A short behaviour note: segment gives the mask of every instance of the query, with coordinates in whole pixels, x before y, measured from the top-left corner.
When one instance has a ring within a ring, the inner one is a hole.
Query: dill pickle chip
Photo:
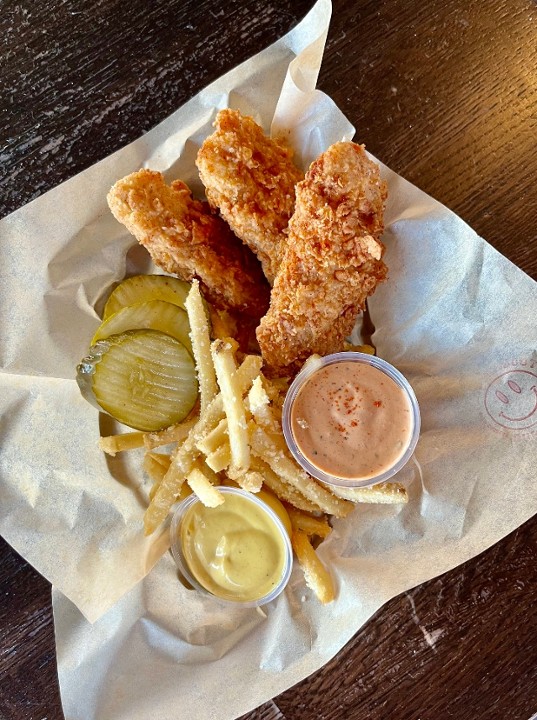
[[[185,309],[184,302],[190,289],[190,284],[177,278],[163,275],[137,275],[123,280],[112,292],[105,305],[102,318],[106,320],[124,307],[152,300],[163,300]]]
[[[142,329],[151,329],[163,332],[177,339],[192,353],[191,341],[189,336],[190,328],[186,311],[174,304],[160,300],[152,300],[124,307],[104,321],[97,330],[91,342],[91,346],[105,338],[131,330]]]
[[[147,431],[159,430],[182,421],[192,409],[198,396],[198,388],[194,360],[183,344],[171,336],[156,330],[132,330],[97,342],[77,367],[77,381],[84,396],[120,422],[138,430]]]

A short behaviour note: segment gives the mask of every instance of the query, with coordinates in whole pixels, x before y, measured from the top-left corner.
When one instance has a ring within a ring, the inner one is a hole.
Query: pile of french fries
[[[397,503],[408,501],[405,489],[396,483],[349,490],[330,489],[309,476],[295,461],[287,448],[281,427],[281,411],[290,378],[268,379],[262,372],[262,357],[254,354],[241,355],[236,341],[228,335],[229,326],[221,319],[211,327],[197,281],[193,281],[185,306],[189,317],[193,353],[196,364],[199,386],[199,405],[184,422],[159,432],[135,432],[101,438],[100,448],[110,454],[138,447],[145,447],[144,469],[153,482],[144,519],[145,534],[151,534],[165,521],[174,505],[193,491],[206,506],[215,507],[225,501],[218,487],[231,481],[248,492],[255,493],[268,488],[286,507],[292,526],[292,546],[304,573],[305,581],[322,603],[328,603],[336,597],[332,576],[319,559],[315,547],[331,533],[330,517],[346,517],[356,502]],[[175,442],[173,453],[163,454],[155,449]]]

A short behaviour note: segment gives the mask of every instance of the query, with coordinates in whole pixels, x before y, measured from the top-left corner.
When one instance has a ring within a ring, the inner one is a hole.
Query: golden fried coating
[[[107,196],[109,206],[116,219],[123,224],[149,252],[157,265],[166,271],[186,280],[199,279],[205,297],[218,308],[237,310],[256,318],[260,318],[268,306],[269,288],[258,261],[248,248],[236,237],[222,219],[211,213],[207,204],[194,200],[187,185],[178,180],[167,186],[161,173],[142,169],[116,182]]]
[[[383,230],[383,214],[386,197],[386,185],[380,178],[379,167],[367,157],[362,146],[342,141],[333,145],[311,164],[304,180],[297,185],[296,208],[290,222],[286,248],[271,294],[270,308],[257,330],[257,336],[265,363],[274,370],[297,369],[313,352],[323,355],[342,350],[345,337],[350,334],[358,314],[364,307],[367,296],[372,294],[377,284],[386,278],[387,269],[382,259],[384,248],[379,238]]]
[[[216,131],[206,139],[199,151],[196,162],[210,205],[218,209],[235,234],[247,244],[260,260],[267,279],[272,283],[279,267],[286,238],[285,233],[294,208],[295,194],[295,185],[304,175],[292,162],[292,151],[281,143],[266,136],[253,119],[234,110],[226,109],[218,113],[215,123]]]

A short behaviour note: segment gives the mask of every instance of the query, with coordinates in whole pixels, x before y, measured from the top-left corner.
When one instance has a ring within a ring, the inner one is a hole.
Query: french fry
[[[155,432],[132,432],[108,436],[99,438],[99,447],[106,453],[113,456],[118,452],[125,451],[141,447],[151,450],[157,447],[175,442],[180,442],[186,438],[190,430],[196,422],[196,418],[191,418],[186,421]]]
[[[273,412],[277,411],[277,415],[281,423],[281,412],[290,383],[290,378],[285,377],[268,379],[263,375],[263,384],[272,404]]]
[[[207,466],[212,469],[216,473],[221,472],[229,467],[231,463],[231,450],[228,442],[226,442],[219,447],[207,456],[205,461]]]
[[[224,406],[222,393],[219,393],[213,400],[208,407],[205,412],[201,414],[200,418],[192,430],[190,435],[192,436],[194,443],[200,442],[206,435],[212,431],[225,416]],[[247,355],[236,371],[234,378],[236,389],[241,398],[248,389],[255,378],[259,373],[262,362],[261,356]]]
[[[228,471],[228,476],[233,480],[244,490],[253,493],[258,493],[261,489],[263,484],[264,478],[262,474],[256,471],[250,470],[242,474],[236,474],[231,471]]]
[[[161,482],[171,462],[171,456],[166,454],[150,452],[146,452],[143,463],[143,468],[152,480]]]
[[[258,375],[254,380],[248,394],[248,401],[253,415],[255,411],[261,412],[270,405],[270,398],[265,388],[262,376]]]
[[[375,349],[373,346],[365,344],[366,345],[354,345],[350,343],[345,342],[344,346],[344,350],[348,352],[360,352],[366,354],[375,355],[376,353]]]
[[[201,467],[198,466],[193,468],[187,477],[187,482],[191,489],[198,497],[201,502],[208,507],[216,507],[224,502],[225,499],[222,493],[212,484],[210,475]]]
[[[206,477],[213,486],[221,486],[221,479],[217,473],[207,466],[205,461],[200,458],[198,461],[198,466],[202,471]]]
[[[198,280],[193,280],[187,297],[185,301],[185,308],[187,312],[191,329],[190,334],[193,354],[195,359],[199,385],[201,411],[202,415],[208,405],[218,392],[214,366],[211,361],[210,348],[210,332],[206,314],[199,288]]]
[[[326,518],[327,517],[316,517],[291,507],[287,507],[287,509],[293,529],[304,533],[309,537],[315,536],[324,539],[329,535],[332,530]]]
[[[230,337],[236,337],[238,332],[237,321],[226,310],[216,309],[211,306],[210,313],[211,318],[212,334],[214,338],[223,339]]]
[[[144,531],[146,535],[150,534],[165,520],[181,489],[187,475],[191,470],[199,454],[189,434],[187,439],[173,456],[169,467],[158,487],[144,515]]]
[[[242,396],[246,392],[260,371],[262,366],[262,358],[257,355],[246,355],[237,370],[235,378],[237,386]]]
[[[264,461],[254,455],[252,458],[251,467],[262,475],[264,480],[264,484],[282,501],[306,512],[316,513],[321,511],[320,506],[305,497],[294,487],[280,478]]]
[[[250,440],[252,452],[266,462],[277,475],[297,489],[307,498],[318,505],[322,511],[340,517],[344,517],[354,508],[352,503],[337,497],[314,480],[277,446],[265,430],[252,423],[251,428]]]
[[[224,408],[228,423],[228,430],[231,453],[231,467],[235,473],[244,473],[249,469],[250,461],[250,452],[244,404],[242,400],[242,393],[236,379],[236,366],[232,346],[226,341],[216,339],[211,346],[211,351],[213,362],[221,392]]]
[[[143,444],[147,450],[151,450],[155,448],[175,442],[181,442],[185,439],[196,422],[197,418],[193,417],[179,424],[171,426],[160,431],[143,433]]]
[[[263,384],[262,377],[258,376],[253,382],[247,397],[250,411],[257,423],[259,425],[269,432],[281,433],[281,426],[273,414],[270,406],[271,400]]]
[[[99,440],[99,446],[102,451],[109,455],[114,456],[119,452],[130,450],[144,446],[144,432],[130,432],[121,434],[102,437]]]
[[[143,464],[143,469],[152,481],[152,485],[149,494],[149,500],[151,501],[155,494],[168,468],[171,461],[171,457],[167,455],[167,465],[161,463],[160,459],[156,457],[159,454],[149,452],[145,454]]]
[[[335,590],[331,576],[328,571],[322,563],[305,533],[299,530],[294,530],[291,538],[293,549],[302,568],[306,584],[315,594],[322,604],[326,604],[332,602],[335,597]]]
[[[147,452],[144,458],[143,467],[153,482],[149,495],[150,500],[153,498],[168,468],[171,461],[171,456],[166,454]],[[190,487],[185,482],[182,486],[179,494],[175,500],[181,501],[191,493]]]
[[[224,405],[222,396],[220,392],[209,404],[192,429],[183,444],[179,446],[174,454],[169,468],[150,503],[144,515],[144,531],[146,535],[151,534],[166,518],[171,508],[180,492],[186,476],[191,470],[200,453],[195,444],[218,424],[224,415]],[[241,398],[259,372],[263,360],[258,356],[248,355],[237,370],[234,379]]]
[[[263,376],[263,381],[266,387],[267,392],[273,400],[275,396],[279,396],[286,393],[289,387],[291,381],[289,377],[281,377],[273,378],[269,379]]]
[[[227,418],[223,418],[216,426],[216,427],[209,432],[196,443],[197,448],[206,455],[209,455],[215,451],[226,442],[228,441],[228,425]]]
[[[347,499],[355,503],[395,504],[408,502],[408,494],[405,487],[399,483],[392,483],[388,482],[368,487],[358,488],[353,488],[337,487],[333,488],[333,492],[342,498]]]

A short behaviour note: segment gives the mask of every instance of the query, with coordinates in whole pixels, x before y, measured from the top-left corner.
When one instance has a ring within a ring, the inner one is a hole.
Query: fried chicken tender
[[[383,214],[387,191],[386,185],[380,178],[379,167],[368,158],[362,146],[349,142],[341,142],[333,145],[311,164],[304,180],[297,185],[295,211],[290,221],[287,245],[272,291],[269,310],[257,330],[257,337],[265,363],[275,370],[296,370],[313,352],[323,355],[342,350],[345,337],[350,334],[358,313],[364,308],[366,299],[387,276],[387,269],[382,259],[384,248],[379,238],[383,231]]]
[[[116,219],[124,225],[149,252],[155,262],[160,268],[185,280],[199,279],[205,297],[218,308],[243,312],[251,317],[259,319],[267,309],[270,289],[258,261],[253,254],[232,232],[221,218],[211,213],[208,204],[193,199],[190,189],[184,182],[177,180],[167,185],[161,173],[142,169],[116,182],[107,196],[109,206]]]
[[[223,109],[217,115],[215,123],[216,131],[204,141],[199,151],[196,162],[210,205],[218,209],[235,234],[245,242],[260,260],[267,279],[272,283],[279,267],[286,239],[285,232],[294,208],[296,183],[303,178],[303,173],[292,162],[292,151],[282,143],[266,136],[260,126],[250,117],[230,109]]]

